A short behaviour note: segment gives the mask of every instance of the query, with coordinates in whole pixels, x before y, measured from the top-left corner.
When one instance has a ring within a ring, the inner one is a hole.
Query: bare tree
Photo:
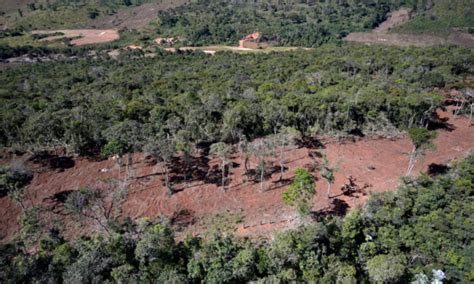
[[[238,149],[243,160],[244,169],[245,181],[246,183],[248,179],[249,170],[248,166],[251,155],[251,145],[243,135],[239,138]]]
[[[259,173],[260,189],[262,192],[263,190],[263,185],[264,177],[266,170],[266,162],[267,157],[271,155],[273,146],[272,141],[269,139],[260,139],[253,142],[252,141],[251,149],[253,156],[255,156],[258,160],[257,172]]]
[[[220,159],[221,163],[222,181],[221,179],[222,185],[222,189],[225,193],[226,170],[225,172],[226,167],[230,160],[230,155],[232,152],[232,147],[222,142],[217,142],[219,143],[212,144],[210,148],[210,154],[216,156]]]
[[[158,165],[161,165],[162,169],[162,173],[164,173],[165,179],[165,186],[167,189],[169,195],[172,195],[174,190],[169,180],[169,169],[168,165],[171,161],[174,155],[175,151],[175,146],[172,140],[167,138],[160,137],[151,140],[145,145],[144,150],[156,159]]]
[[[117,222],[122,212],[122,204],[127,199],[128,193],[128,189],[125,183],[118,182],[115,180],[103,180],[93,187],[86,188],[82,188],[70,194],[65,203],[65,209],[81,221],[91,220],[95,222],[110,235],[112,229]]]
[[[287,149],[287,147],[293,145],[296,132],[289,128],[283,126],[277,134],[273,135],[272,138],[274,140],[273,144],[277,147],[274,149],[278,149],[278,153],[274,153],[278,156],[278,160],[280,168],[280,174],[279,181],[282,181],[285,167],[286,160],[285,159],[285,153]]]
[[[468,88],[456,93],[458,94],[455,98],[458,100],[457,107],[454,113],[455,118],[462,114],[469,114],[469,126],[472,122],[472,119],[474,111],[474,89]]]

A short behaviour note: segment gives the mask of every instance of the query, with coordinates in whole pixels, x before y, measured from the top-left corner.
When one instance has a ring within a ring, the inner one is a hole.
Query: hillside
[[[450,1],[448,0],[439,0],[435,1],[429,1],[424,5],[415,5],[412,14],[412,19],[403,25],[394,30],[398,32],[413,33],[419,34],[421,33],[428,34],[432,34],[445,36],[456,30],[459,30],[471,33],[473,32],[474,24],[474,2],[469,0]]]
[[[0,9],[0,283],[473,283],[474,199],[474,45],[472,1],[422,0],[237,0],[99,0],[3,1]]]
[[[22,219],[25,225],[21,233],[23,242],[0,247],[2,268],[0,279],[15,282],[33,281],[62,282],[133,282],[137,281],[226,283],[256,281],[260,283],[284,281],[310,282],[314,281],[335,282],[376,281],[398,282],[439,280],[456,283],[473,281],[472,266],[473,195],[474,175],[474,157],[472,153],[465,160],[454,162],[446,174],[433,178],[426,176],[406,181],[397,191],[372,196],[362,208],[353,211],[344,218],[332,217],[277,235],[272,242],[263,241],[257,243],[216,232],[208,238],[189,237],[179,243],[174,240],[172,231],[165,222],[155,222],[144,219],[129,221],[109,232],[107,239],[101,236],[77,238],[74,242],[66,241],[57,229],[46,232],[35,255],[24,249],[25,245],[38,238],[41,231],[41,221],[36,219],[38,211],[31,208],[27,217]],[[85,191],[76,197],[90,198]]]

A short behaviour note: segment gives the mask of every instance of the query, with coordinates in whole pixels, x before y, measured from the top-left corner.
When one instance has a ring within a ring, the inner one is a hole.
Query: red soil
[[[132,218],[165,216],[181,220],[186,228],[178,233],[178,238],[188,233],[203,233],[211,226],[215,219],[209,217],[227,210],[243,213],[243,221],[238,224],[226,224],[234,227],[237,234],[244,235],[269,237],[274,231],[293,227],[301,222],[293,209],[283,204],[281,196],[287,185],[278,184],[279,172],[275,173],[264,184],[264,192],[260,191],[260,184],[251,182],[245,183],[243,176],[243,163],[238,154],[234,155],[233,162],[240,164],[231,170],[231,180],[227,192],[223,192],[218,184],[205,183],[201,181],[190,182],[187,186],[184,182],[175,184],[176,193],[169,197],[164,187],[159,167],[148,164],[144,159],[142,154],[135,154],[132,170],[135,177],[130,184],[129,196],[123,207],[123,216],[128,216]],[[326,141],[324,151],[332,164],[338,168],[330,199],[328,200],[326,182],[322,179],[317,180],[317,194],[314,200],[314,210],[322,214],[329,211],[345,211],[346,207],[360,206],[372,192],[381,192],[394,189],[405,172],[411,147],[407,137],[394,140],[365,138],[354,142],[339,143],[335,141]],[[53,205],[49,199],[53,194],[69,190],[75,190],[83,186],[96,184],[98,179],[114,177],[118,177],[118,167],[112,159],[101,161],[91,161],[83,157],[74,159],[75,165],[63,171],[47,169],[32,162],[25,162],[26,166],[34,167],[35,174],[28,191],[26,205],[41,204]],[[425,158],[419,161],[414,172],[426,171],[430,163],[445,164],[452,160],[461,158],[474,148],[474,133],[466,118],[454,119],[450,112],[440,112],[440,116],[447,118],[452,130],[439,129],[435,143],[437,147],[434,152],[428,152]],[[21,209],[6,196],[0,200],[0,230],[2,241],[10,239],[18,229],[17,220]],[[321,150],[316,149],[300,148],[290,150],[286,152],[288,170],[284,174],[284,179],[291,179],[295,169],[313,163],[308,153]],[[349,176],[355,177],[357,185],[365,188],[366,195],[359,193],[350,196],[342,195],[341,188],[348,180]],[[66,222],[65,229],[69,237],[79,232],[75,222]],[[20,157],[4,156],[0,164],[25,161],[26,155]],[[210,170],[218,166],[218,160],[210,160],[208,164]],[[96,229],[91,227],[80,232],[90,232]],[[251,161],[250,169],[255,167],[255,161]]]

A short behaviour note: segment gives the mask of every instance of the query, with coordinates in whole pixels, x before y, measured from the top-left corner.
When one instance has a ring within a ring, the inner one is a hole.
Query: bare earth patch
[[[314,200],[313,209],[316,215],[333,214],[343,215],[348,209],[361,205],[373,193],[396,189],[406,170],[411,144],[407,137],[396,139],[363,138],[356,141],[346,141],[322,140],[322,147],[304,147],[290,150],[286,152],[288,170],[284,173],[285,184],[280,182],[278,170],[264,182],[264,191],[260,191],[259,183],[251,181],[245,182],[243,160],[237,153],[233,157],[234,166],[231,170],[227,193],[222,191],[219,180],[213,182],[202,178],[197,177],[188,182],[178,179],[173,182],[176,193],[169,197],[163,185],[162,167],[147,162],[141,153],[134,155],[129,195],[123,206],[123,215],[133,218],[166,216],[176,221],[177,237],[182,238],[187,234],[203,234],[215,223],[210,216],[225,212],[237,212],[242,215],[242,222],[226,225],[231,226],[238,235],[269,238],[276,231],[291,228],[301,223],[293,208],[288,207],[282,203],[282,193],[287,187],[296,168],[311,165],[314,161],[310,154],[325,152],[331,163],[338,167],[330,198],[328,198],[326,183],[316,170],[313,174],[317,179],[317,194]],[[20,156],[6,155],[0,161],[0,165],[24,160],[35,172],[32,182],[28,189],[26,206],[42,204],[56,211],[49,218],[58,218],[66,221],[64,225],[68,238],[81,233],[95,232],[101,228],[94,226],[80,228],[65,215],[61,204],[54,201],[54,196],[89,185],[94,187],[98,179],[119,178],[119,169],[114,160],[94,161],[81,157],[75,158],[73,167],[62,169],[50,169],[31,161],[27,155]],[[430,166],[446,164],[452,160],[461,158],[474,149],[474,131],[466,118],[454,119],[450,107],[449,111],[439,113],[441,118],[445,119],[449,129],[439,129],[435,142],[437,150],[427,153],[426,157],[417,163],[414,173],[425,172]],[[11,238],[18,229],[18,217],[21,212],[20,207],[7,197],[1,197],[0,202],[0,240],[5,241]],[[219,161],[202,156],[197,158],[195,164],[206,169],[208,173],[218,170]],[[349,183],[350,178],[359,190],[350,194],[343,194],[342,187]],[[251,159],[249,169],[255,168],[258,162]],[[120,176],[124,177],[125,172],[123,168]]]
[[[66,38],[73,39],[69,42],[73,45],[82,45],[103,43],[115,41],[120,38],[117,30],[111,30],[113,29],[106,30],[84,29],[79,29],[77,30],[59,30],[47,31],[41,30],[33,31],[32,34],[42,34],[40,35],[49,34],[62,33],[62,35],[57,35],[43,38],[38,41],[51,41]]]
[[[451,34],[445,37],[422,34],[411,34],[391,33],[390,30],[394,27],[400,25],[409,20],[409,10],[402,8],[402,9],[392,12],[387,19],[371,32],[357,32],[351,33],[343,40],[369,44],[381,44],[394,46],[407,47],[411,46],[418,47],[436,46],[450,44],[463,46],[474,47],[474,36],[471,34],[457,30],[453,30]]]

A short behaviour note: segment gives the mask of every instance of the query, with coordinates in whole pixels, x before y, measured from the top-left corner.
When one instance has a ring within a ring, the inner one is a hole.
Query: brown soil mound
[[[294,170],[298,167],[307,167],[314,162],[313,157],[322,152],[320,147],[305,147],[286,151],[288,169],[284,175],[285,182],[279,182],[278,170],[264,182],[264,191],[260,191],[259,182],[245,181],[242,158],[236,153],[233,158],[234,163],[227,192],[223,192],[219,186],[218,161],[202,156],[195,159],[194,164],[204,169],[200,177],[198,170],[194,181],[185,182],[175,177],[174,186],[176,193],[171,196],[167,196],[167,191],[163,186],[163,177],[160,168],[147,162],[141,154],[135,154],[132,168],[133,178],[130,184],[129,196],[123,207],[123,215],[133,218],[167,216],[176,222],[179,238],[188,233],[202,233],[221,222],[234,229],[237,234],[244,235],[269,237],[276,230],[286,229],[299,224],[300,220],[292,209],[282,203],[281,196],[292,178]],[[364,138],[357,141],[323,141],[324,151],[332,164],[338,168],[330,199],[328,198],[326,184],[316,171],[317,183],[317,194],[313,201],[316,214],[344,214],[349,208],[362,204],[372,192],[381,192],[396,188],[406,169],[411,145],[408,138],[392,139],[382,139]],[[36,171],[33,180],[29,187],[26,205],[43,204],[60,208],[61,204],[52,203],[53,197],[63,192],[74,190],[86,185],[95,185],[98,179],[107,178],[115,178],[119,176],[118,167],[112,159],[101,161],[91,161],[85,158],[74,158],[68,167],[52,169],[31,161],[25,163]],[[436,151],[427,153],[426,157],[418,162],[414,172],[426,171],[429,167],[433,170],[452,160],[464,157],[466,153],[474,149],[474,132],[465,118],[454,119],[451,112],[440,112],[440,117],[445,120],[443,128],[437,129]],[[18,229],[17,219],[20,213],[20,208],[7,197],[2,197],[0,201],[0,230],[3,241],[10,239]],[[65,228],[69,237],[79,232],[92,232],[95,228],[79,230],[74,222],[66,222]],[[217,213],[232,212],[242,217],[231,222],[226,219],[211,218]],[[20,157],[3,157],[0,165],[29,158],[25,155]],[[343,194],[341,188],[347,184],[346,188],[352,188],[352,192]],[[255,168],[257,161],[251,161],[250,168]]]

